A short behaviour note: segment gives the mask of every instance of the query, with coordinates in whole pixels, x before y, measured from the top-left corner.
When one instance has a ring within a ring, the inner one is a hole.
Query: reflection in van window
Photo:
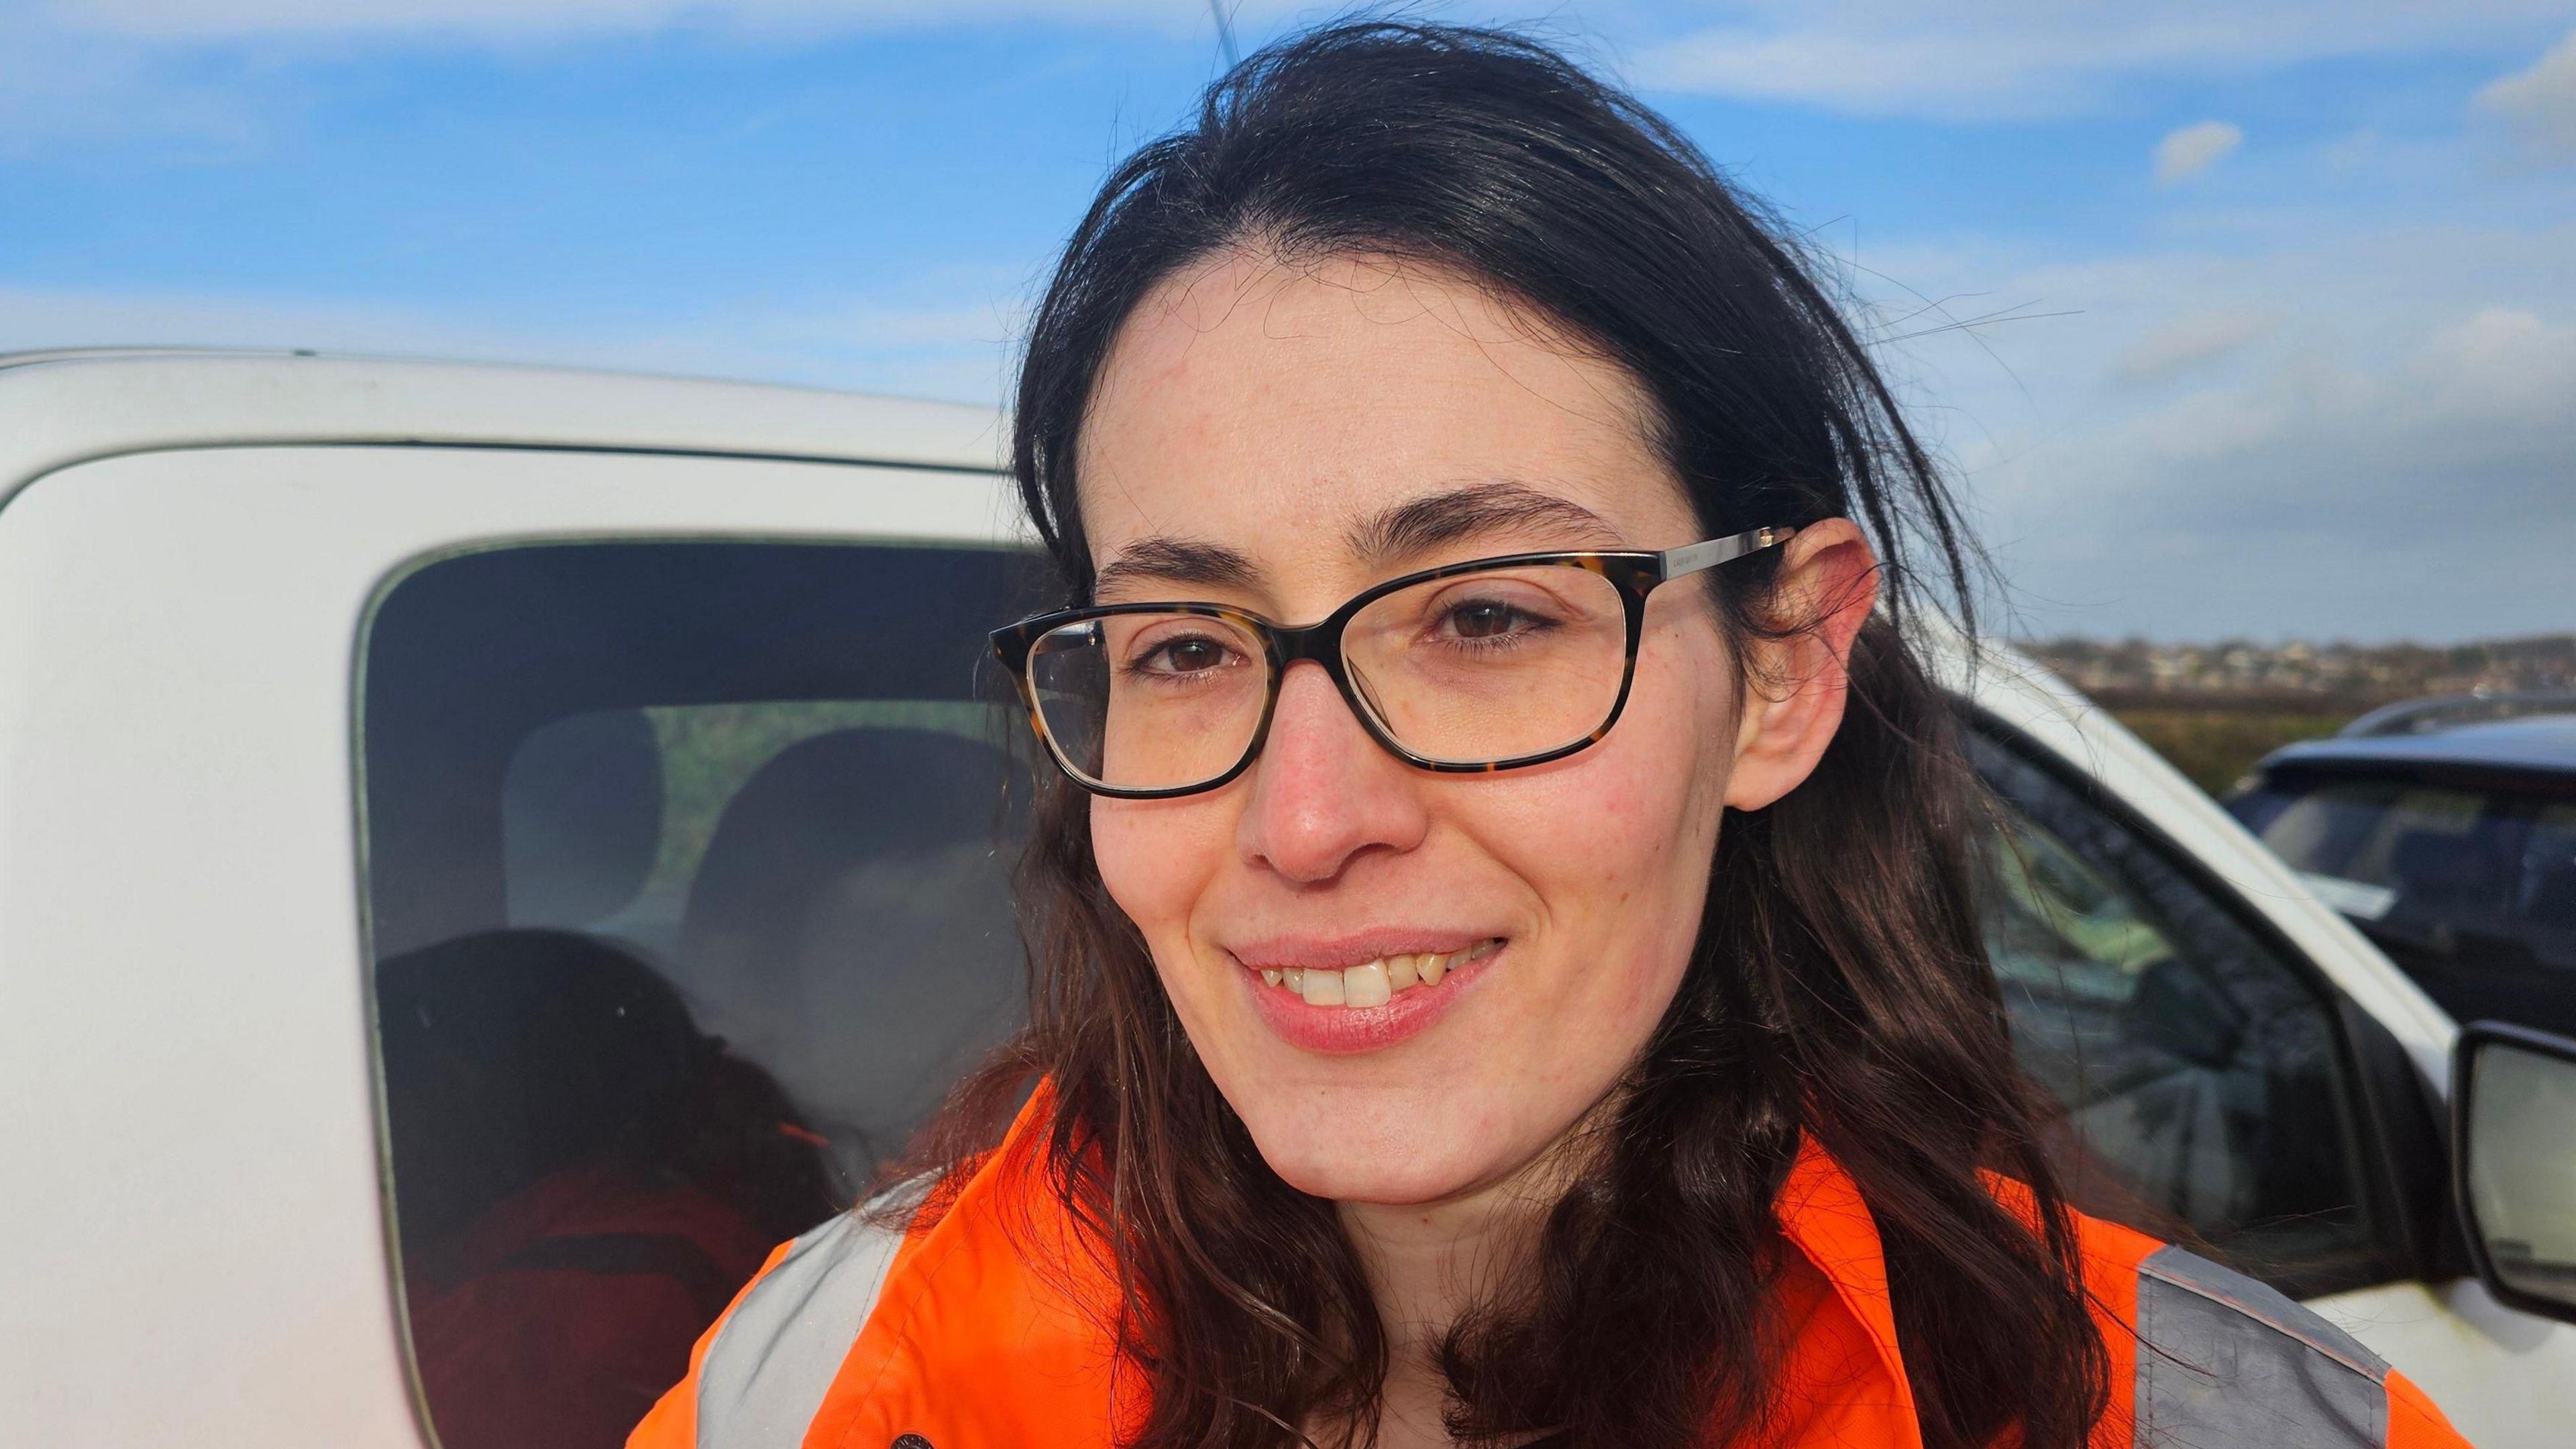
[[[644,1413],[672,1365],[775,1244],[833,1209],[820,1158],[774,1079],[699,1030],[670,982],[630,953],[578,933],[507,929],[462,937],[384,961],[376,983],[402,1254],[415,1363],[445,1446],[600,1443]]]
[[[2459,1021],[2496,1019],[2563,1033],[2576,1029],[2576,872],[2576,805],[2538,789],[2374,775],[2280,770],[2227,806]]]
[[[447,1449],[614,1445],[684,1367],[690,1345],[772,1246],[845,1206],[962,1071],[1018,1024],[1023,977],[1007,882],[1029,789],[1016,712],[991,702],[981,632],[1020,609],[1024,561],[996,551],[851,545],[656,542],[530,546],[469,555],[421,567],[385,594],[363,650],[366,880],[391,1173],[411,1349],[429,1416]]]
[[[2320,991],[2146,839],[2057,777],[1992,738],[1974,738],[1972,754],[1997,801],[1997,820],[1983,847],[1985,932],[2022,1066],[2061,1102],[2106,1190],[2091,1206],[2174,1235],[2186,1229],[2248,1270],[2296,1286],[2302,1276],[2326,1277],[2376,1251],[2363,1208],[2361,1150],[2331,1008]]]

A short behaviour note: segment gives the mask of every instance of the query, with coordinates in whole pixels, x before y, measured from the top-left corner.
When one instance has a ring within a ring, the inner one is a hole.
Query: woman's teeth
[[[1503,944],[1498,938],[1454,953],[1413,953],[1393,955],[1341,970],[1303,969],[1263,969],[1260,973],[1266,985],[1298,994],[1308,1005],[1362,1008],[1386,1005],[1394,992],[1416,987],[1436,986],[1448,972],[1469,961],[1489,955]]]

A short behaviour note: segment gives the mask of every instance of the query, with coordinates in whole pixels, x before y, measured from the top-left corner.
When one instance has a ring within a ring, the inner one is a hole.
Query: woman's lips
[[[1288,1043],[1315,1052],[1346,1054],[1378,1049],[1415,1036],[1446,1014],[1494,965],[1508,945],[1502,938],[1487,938],[1447,950],[1390,951],[1342,968],[1265,964],[1287,953],[1247,951],[1242,976],[1257,1015]]]

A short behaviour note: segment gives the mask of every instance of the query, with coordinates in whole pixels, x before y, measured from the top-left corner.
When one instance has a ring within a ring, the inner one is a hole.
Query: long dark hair
[[[1909,639],[1929,619],[1921,577],[1943,584],[1937,604],[1968,615],[1970,548],[1937,472],[1797,242],[1666,122],[1538,42],[1488,30],[1371,21],[1321,28],[1252,56],[1211,88],[1195,123],[1121,164],[1072,237],[1027,339],[1014,424],[1014,470],[1029,514],[1077,600],[1093,583],[1078,501],[1077,442],[1105,356],[1138,301],[1182,267],[1235,247],[1294,263],[1345,254],[1386,255],[1476,278],[1628,369],[1655,403],[1654,437],[1709,535],[1846,515],[1864,524],[1881,556],[1884,607],[1857,640],[1845,722],[1811,778],[1771,808],[1734,816],[1720,835],[1697,953],[1584,1170],[1547,1219],[1537,1275],[1453,1327],[1441,1347],[1453,1433],[1473,1441],[1562,1429],[1571,1443],[1632,1449],[1734,1442],[1764,1427],[1784,1343],[1770,1306],[1786,1252],[1773,1201],[1808,1133],[1857,1181],[1884,1243],[1899,1335],[1927,1445],[2077,1449],[2106,1399],[2106,1354],[2086,1307],[2071,1219],[2044,1149],[2038,1099],[2016,1067],[1974,909],[1970,830],[1977,799],[1945,704]],[[1033,1071],[1052,1078],[1051,1184],[1100,1243],[1118,1285],[1121,1361],[1145,1399],[1130,1442],[1153,1449],[1295,1445],[1302,1421],[1374,1425],[1389,1352],[1366,1281],[1328,1203],[1295,1192],[1274,1175],[1190,1048],[1140,939],[1101,885],[1081,795],[1051,779],[1023,874],[1033,968],[1031,1027],[963,1090],[929,1148],[953,1169],[991,1141],[999,1115]],[[1738,638],[1785,627],[1770,614],[1776,554],[1715,584],[1721,616]],[[2035,1214],[2000,1204],[1987,1171],[2026,1183]]]

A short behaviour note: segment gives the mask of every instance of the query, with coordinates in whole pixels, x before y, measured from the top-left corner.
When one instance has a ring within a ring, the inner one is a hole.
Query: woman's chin
[[[1317,1165],[1314,1171],[1287,1170],[1274,1163],[1273,1168],[1290,1186],[1308,1195],[1333,1201],[1389,1206],[1418,1206],[1443,1202],[1466,1195],[1480,1185],[1475,1173],[1424,1172],[1417,1163],[1362,1164],[1341,1162]]]
[[[1289,1186],[1308,1195],[1338,1201],[1394,1206],[1430,1204],[1465,1196],[1509,1175],[1516,1164],[1502,1160],[1462,1124],[1415,1121],[1401,1123],[1315,1119],[1265,1122],[1248,1119],[1255,1143],[1274,1172]]]

